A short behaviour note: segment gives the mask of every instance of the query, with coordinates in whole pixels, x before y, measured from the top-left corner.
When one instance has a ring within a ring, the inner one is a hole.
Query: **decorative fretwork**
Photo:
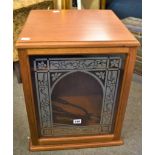
[[[90,127],[85,126],[85,127],[80,126],[76,127],[72,126],[68,126],[58,127],[54,125],[52,118],[52,109],[51,98],[50,98],[53,88],[64,76],[74,72],[79,71],[86,73],[95,78],[100,84],[104,92],[103,97],[101,117],[100,124],[93,127],[92,130],[92,134],[96,134],[95,132],[104,134],[105,133],[110,133],[112,129],[112,124],[114,112],[114,108],[116,103],[116,99],[118,87],[120,72],[122,65],[122,57],[113,55],[114,56],[110,56],[106,56],[82,57],[62,57],[58,58],[58,57],[47,56],[43,58],[37,57],[38,56],[32,58],[35,77],[35,83],[37,91],[38,104],[39,116],[41,127],[41,134],[45,136],[52,136],[68,135],[73,134],[72,130],[73,132],[79,134],[86,134],[90,131]]]
[[[105,99],[107,102],[113,102],[115,93],[115,85],[109,85],[111,86],[107,86],[106,90]]]
[[[115,84],[116,84],[117,80],[118,76],[117,78],[118,74],[118,70],[111,70],[113,71],[108,71],[107,83],[108,85]]]
[[[48,73],[42,73],[38,72],[40,73],[36,73],[36,85],[38,88],[37,90],[38,104],[40,116],[40,121],[43,128],[48,127],[52,126],[51,125],[50,121],[51,121],[50,103],[50,101],[49,97],[50,97],[49,93],[48,84],[49,84],[48,79]]]
[[[99,59],[88,59],[90,58],[84,59],[76,59],[74,58],[73,60],[69,60],[69,59],[64,60],[60,58],[61,59],[56,60],[58,59],[51,59],[49,60],[50,70],[64,70],[62,71],[67,70],[78,70],[93,69],[102,69],[107,67],[107,58]]]

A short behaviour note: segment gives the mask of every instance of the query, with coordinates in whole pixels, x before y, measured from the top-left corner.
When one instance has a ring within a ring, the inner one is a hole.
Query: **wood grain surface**
[[[39,46],[39,44],[46,44],[46,46],[51,46],[57,44],[62,45],[67,47],[71,44],[79,45],[82,43],[83,47],[85,44],[93,46],[93,43],[99,42],[99,43],[104,45],[105,43],[109,45],[114,44],[116,46],[125,45],[128,41],[128,45],[132,45],[134,46],[138,45],[138,41],[134,37],[125,27],[121,22],[111,10],[60,10],[62,11],[56,10],[33,10],[29,15],[26,23],[18,39],[16,46],[20,48],[32,45],[31,47],[35,46]],[[23,39],[24,37],[29,39],[27,40]]]

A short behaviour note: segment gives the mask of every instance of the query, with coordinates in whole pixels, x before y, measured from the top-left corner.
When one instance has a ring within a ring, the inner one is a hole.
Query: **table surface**
[[[118,18],[111,10],[54,10],[34,10],[30,12],[30,13],[22,31],[18,39],[17,43],[17,47],[37,44],[37,45],[46,43],[46,45],[52,45],[56,43],[60,45],[65,43],[66,46],[70,44],[70,43],[74,44],[82,42],[89,44],[93,44],[93,42],[106,43],[113,43],[124,46],[127,43],[131,45],[138,46],[138,42],[135,38],[127,29]]]

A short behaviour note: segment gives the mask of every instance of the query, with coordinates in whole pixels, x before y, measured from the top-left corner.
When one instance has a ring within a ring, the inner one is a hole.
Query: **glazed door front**
[[[120,90],[121,84],[121,79],[123,74],[125,55],[112,54],[114,55],[93,55],[85,56],[87,55],[54,56],[30,56],[31,72],[32,81],[33,85],[33,90],[37,115],[38,121],[38,129],[41,137],[50,137],[73,136],[90,135],[109,134],[113,133],[115,122],[115,114],[117,111],[118,98]]]

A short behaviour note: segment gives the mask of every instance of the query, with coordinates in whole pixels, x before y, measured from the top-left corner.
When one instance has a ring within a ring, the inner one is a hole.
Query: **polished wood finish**
[[[120,54],[122,53],[127,54],[129,52],[129,48],[59,48],[55,49],[55,48],[53,49],[27,49],[28,56],[29,55],[68,55],[85,54],[89,55],[94,54],[105,54],[109,53],[113,54],[120,53]]]
[[[74,137],[67,137],[51,138],[40,138],[39,140],[39,144],[43,145],[47,144],[45,145],[54,144],[52,145],[57,144],[62,144],[77,143],[84,143],[93,142],[91,141],[96,142],[100,142],[109,141],[113,140],[114,136],[113,134],[108,134],[110,135],[106,134],[108,135],[94,135],[90,136]]]
[[[132,80],[132,76],[134,68],[134,66],[136,58],[136,54],[137,48],[130,48],[129,50],[129,54],[128,54],[125,66],[125,70],[123,79],[119,102],[118,113],[117,111],[115,130],[114,129],[115,138],[113,139],[119,139],[121,135],[121,131],[124,117],[125,113],[126,107],[127,102],[130,88],[131,80]]]
[[[122,24],[114,14],[112,11],[63,11],[60,13],[56,14],[51,11],[32,11],[23,30],[17,43],[19,54],[24,93],[25,97],[25,101],[28,117],[31,136],[30,141],[30,151],[67,149],[71,149],[89,147],[95,147],[108,146],[119,145],[123,144],[123,142],[120,137],[121,137],[121,131],[126,107],[134,65],[136,57],[136,51],[139,44],[138,42]],[[47,138],[39,136],[39,129],[37,124],[38,120],[37,118],[33,94],[32,89],[32,83],[31,79],[30,72],[29,56],[36,55],[74,55],[112,54],[122,54],[120,53],[128,55],[126,60],[123,77],[119,99],[118,109],[116,115],[116,119],[113,133],[104,135],[96,135],[61,137],[47,137]],[[32,40],[24,41],[20,40],[20,38],[24,38],[29,36]]]
[[[19,50],[19,51],[18,55],[19,54],[21,70],[21,74],[23,85],[23,87],[25,99],[27,113],[29,124],[31,136],[32,143],[35,145],[39,144],[38,143],[38,140],[39,136],[37,126],[37,120],[36,116],[35,109],[34,101],[32,93],[32,86],[30,74],[30,69],[28,57],[26,50]]]
[[[109,141],[103,142],[105,141],[100,142],[96,142],[90,143],[89,142],[85,143],[80,143],[82,142],[78,143],[65,144],[61,145],[63,144],[55,145],[37,145],[39,146],[32,145],[31,141],[30,140],[29,145],[30,151],[44,151],[57,150],[72,149],[90,148],[97,147],[115,146],[118,146],[123,144],[123,141],[121,140],[112,140],[114,141]]]
[[[127,41],[129,42],[123,41],[118,44],[118,42],[112,42],[114,43],[108,42],[94,42],[90,41],[86,42],[73,42],[69,41],[71,42],[51,42],[49,45],[49,42],[45,42],[31,43],[19,43],[18,41],[17,46],[17,48],[32,48],[30,49],[35,48],[37,49],[42,48],[65,48],[86,47],[104,47],[102,48],[109,47],[130,47],[139,46],[138,42],[133,42]]]
[[[134,46],[138,45],[138,41],[135,38],[126,28],[118,18],[112,11],[108,10],[78,10],[73,10],[51,11],[53,10],[46,11],[36,10],[31,12],[27,20],[28,21],[25,25],[22,32],[19,36],[19,38],[16,44],[17,48],[27,48],[25,47],[38,48],[42,45],[46,48],[53,46],[59,47],[78,46],[86,46],[90,47],[95,46],[100,46],[104,47],[105,45],[112,46]],[[28,40],[22,39],[24,38],[28,38]]]

